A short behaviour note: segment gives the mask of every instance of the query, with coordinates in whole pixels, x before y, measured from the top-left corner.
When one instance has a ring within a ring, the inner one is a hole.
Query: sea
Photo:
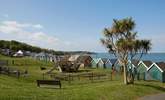
[[[141,59],[142,60],[149,60],[155,62],[163,62],[161,61],[165,62],[165,53],[147,53],[149,54],[144,54]],[[112,59],[116,57],[112,54],[108,53],[97,53],[90,55],[94,58],[105,58]],[[138,58],[140,54],[138,54],[137,56]]]

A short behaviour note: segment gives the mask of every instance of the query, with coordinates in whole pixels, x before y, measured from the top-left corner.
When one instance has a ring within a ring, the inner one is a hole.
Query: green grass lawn
[[[22,77],[18,79],[14,77],[4,75],[0,75],[0,100],[135,100],[139,97],[146,95],[165,92],[165,88],[164,90],[165,84],[163,83],[157,82],[135,81],[135,85],[124,85],[121,79],[120,78],[114,79],[111,81],[92,82],[88,81],[84,82],[71,82],[71,84],[62,81],[62,89],[59,89],[51,86],[47,87],[43,87],[39,88],[36,83],[36,79],[42,79],[42,75],[43,71],[40,70],[40,64],[32,66],[32,65],[28,66],[29,76],[24,78],[25,77]],[[91,69],[91,71],[98,72],[107,73],[111,71],[107,70],[103,70]],[[10,66],[18,69],[23,70],[27,66]],[[51,68],[52,64],[47,64],[49,65],[47,69]],[[21,60],[22,58],[16,58],[17,60]],[[8,57],[4,59],[12,59]],[[27,62],[29,58],[23,58],[27,60]],[[1,56],[0,59],[3,59],[3,56]],[[32,60],[31,58],[30,61]]]

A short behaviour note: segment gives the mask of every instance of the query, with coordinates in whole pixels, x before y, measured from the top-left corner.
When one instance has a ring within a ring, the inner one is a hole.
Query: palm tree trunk
[[[127,68],[125,62],[123,67],[124,67],[123,77],[124,75],[124,84],[128,85],[126,84],[128,84],[127,75]]]

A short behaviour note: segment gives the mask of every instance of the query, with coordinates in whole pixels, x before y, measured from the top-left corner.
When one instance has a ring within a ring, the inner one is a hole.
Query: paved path
[[[160,93],[162,94],[151,95],[142,97],[137,100],[165,100],[165,93]]]

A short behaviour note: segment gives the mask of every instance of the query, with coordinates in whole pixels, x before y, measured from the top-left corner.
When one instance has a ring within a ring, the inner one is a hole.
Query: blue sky
[[[165,5],[164,7],[165,1],[163,0],[0,0],[0,39],[11,40],[16,40],[28,43],[33,45],[40,46],[46,48],[51,48],[55,50],[72,51],[79,50],[83,50],[99,52],[105,52],[106,50],[101,44],[99,40],[102,36],[102,30],[106,27],[110,27],[114,18],[119,19],[127,17],[132,17],[136,22],[136,27],[135,31],[139,31],[139,38],[146,39],[150,39],[153,45],[152,52],[165,52],[165,46],[161,46],[165,44],[165,19],[164,21],[165,15]]]

